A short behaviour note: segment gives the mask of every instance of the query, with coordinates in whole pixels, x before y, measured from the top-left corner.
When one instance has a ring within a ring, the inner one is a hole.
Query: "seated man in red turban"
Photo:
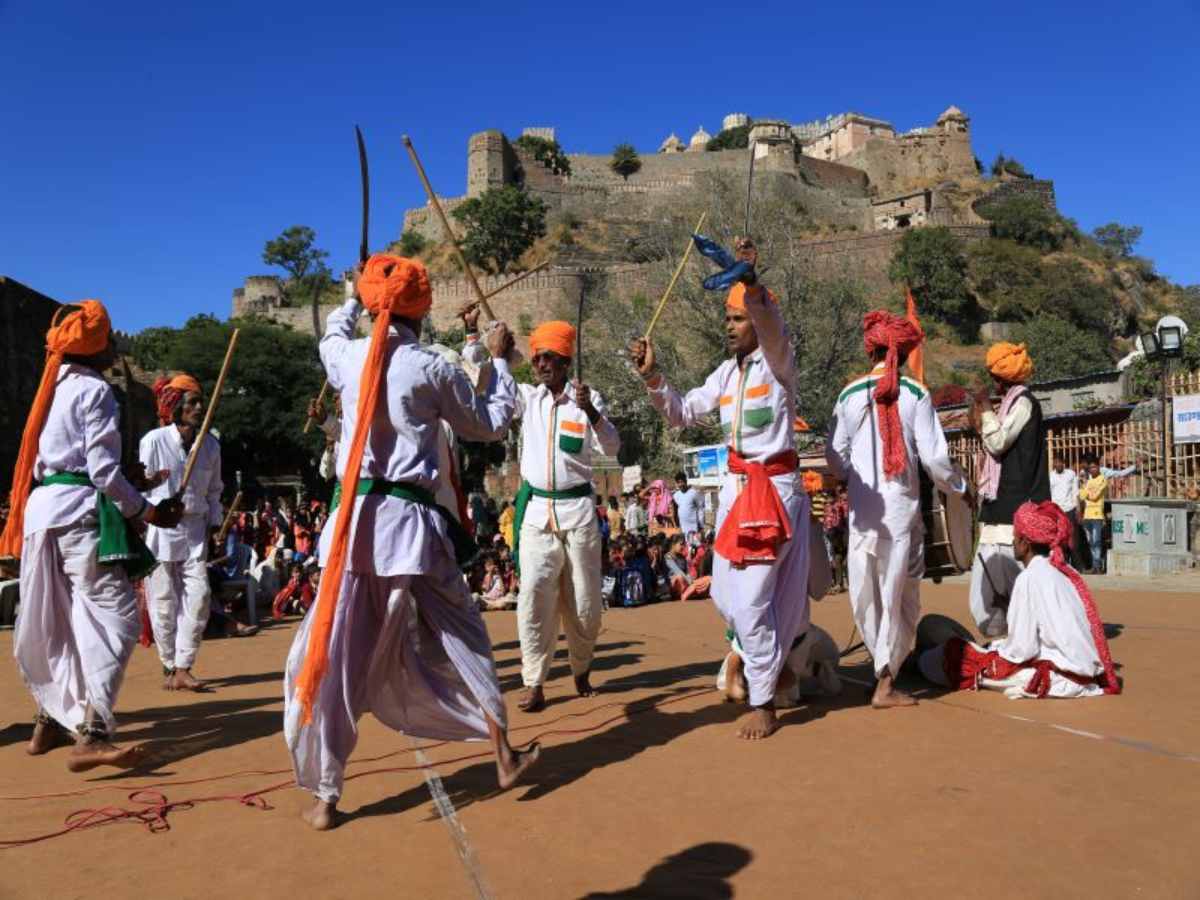
[[[920,608],[919,588],[924,569],[923,527],[920,508],[919,463],[943,492],[961,494],[967,491],[966,481],[950,462],[946,439],[925,385],[899,373],[899,368],[924,337],[919,328],[906,319],[881,310],[868,313],[863,320],[864,347],[875,368],[843,389],[836,404],[825,456],[834,476],[848,483],[850,520],[847,553],[850,598],[855,620],[873,660],[877,683],[871,705],[882,708],[916,704],[911,696],[895,688],[894,680],[914,644]]]
[[[141,471],[130,478],[121,472],[122,446],[116,397],[101,375],[116,360],[108,313],[97,300],[61,307],[47,335],[47,358],[42,378],[26,423],[12,483],[10,516],[0,544],[0,556],[21,558],[21,610],[14,638],[14,654],[22,676],[38,704],[37,724],[27,752],[37,756],[72,738],[77,742],[67,768],[82,772],[104,764],[128,769],[145,759],[138,746],[119,748],[112,743],[117,695],[140,630],[140,618],[130,579],[144,576],[155,562],[130,525],[130,519],[170,528],[179,521],[183,506],[171,499],[152,505],[139,492],[162,480],[164,472],[147,482]]]
[[[922,673],[932,682],[955,689],[985,688],[1003,691],[1008,698],[1074,698],[1119,693],[1121,689],[1109,651],[1102,620],[1086,583],[1066,561],[1073,535],[1070,521],[1052,501],[1026,502],[1016,510],[1013,522],[1013,548],[1023,569],[1015,581],[1008,609],[1008,636],[986,648],[957,636],[921,654],[919,660]]]
[[[729,292],[724,310],[729,357],[700,386],[680,395],[657,368],[653,345],[644,339],[633,342],[630,356],[646,384],[651,401],[672,427],[689,427],[718,410],[729,447],[729,470],[720,489],[711,588],[713,600],[736,639],[738,653],[730,662],[743,668],[751,711],[738,728],[739,737],[750,740],[766,739],[778,728],[774,698],[785,675],[785,661],[797,638],[809,628],[809,501],[797,478],[798,459],[794,437],[796,364],[788,332],[775,297],[758,283],[753,267],[758,255],[752,243],[742,240],[737,247],[738,258],[751,266]]]

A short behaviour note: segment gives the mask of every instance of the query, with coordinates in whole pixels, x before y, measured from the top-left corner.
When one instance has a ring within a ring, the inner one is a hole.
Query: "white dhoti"
[[[98,563],[99,535],[95,518],[91,515],[72,525],[34,532],[24,538],[21,572],[21,606],[14,635],[14,655],[22,676],[42,710],[73,733],[87,720],[86,710],[89,706],[111,735],[116,727],[113,711],[126,667],[141,631],[138,610],[125,570],[119,565],[105,566]]]
[[[324,801],[335,802],[341,795],[345,766],[357,742],[357,720],[368,711],[386,725],[409,736],[441,740],[483,740],[489,736],[488,718],[505,729],[506,715],[485,625],[452,559],[434,574],[381,576],[350,572],[344,575],[341,599],[336,610],[329,649],[329,668],[320,685],[311,723],[301,726],[302,707],[294,700],[295,683],[306,655],[309,632],[318,607],[311,608],[290,649],[285,674],[285,734],[298,784]]]
[[[717,609],[735,634],[745,663],[744,670],[749,688],[749,704],[762,707],[772,701],[780,673],[795,640],[810,625],[809,584],[809,503],[806,495],[796,491],[784,503],[792,527],[792,537],[780,547],[774,563],[751,563],[737,569],[719,554],[714,555],[711,593]]]
[[[971,613],[981,633],[986,637],[1004,636],[1008,630],[1006,606],[1018,576],[1022,570],[1014,556],[1011,544],[979,543],[974,560],[971,575],[969,601]],[[997,603],[997,594],[1004,594],[1003,606]]]
[[[520,536],[520,591],[518,601],[518,627],[522,657],[522,677],[525,687],[541,686],[548,677],[560,625],[566,637],[571,671],[576,677],[585,674],[591,666],[602,617],[601,577],[601,539],[594,515],[582,526],[560,531],[523,524]]]
[[[167,669],[192,669],[209,616],[211,595],[205,560],[201,558],[174,562],[161,562],[146,579],[146,591],[155,640],[162,664]]]
[[[841,693],[842,685],[838,672],[839,652],[831,636],[817,625],[811,625],[789,652],[785,663],[795,676],[795,681],[789,689],[775,691],[774,701],[776,708],[789,708],[797,706],[805,696],[835,696]],[[719,669],[716,680],[717,690],[726,691],[728,655]],[[731,641],[731,651],[745,658],[737,639]]]
[[[850,530],[847,559],[850,599],[855,621],[873,661],[876,675],[898,675],[901,666],[915,645],[916,631],[920,615],[920,581],[924,571],[922,534],[918,531],[901,532],[891,539]]]

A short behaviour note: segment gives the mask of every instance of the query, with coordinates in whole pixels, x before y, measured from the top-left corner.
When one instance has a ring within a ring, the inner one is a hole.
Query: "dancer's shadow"
[[[640,672],[607,680],[597,685],[598,692],[602,694],[626,692],[643,688],[658,689],[674,685],[697,678],[704,678],[710,686],[720,667],[720,660],[687,663],[646,672]]]
[[[281,684],[280,694],[282,698],[282,684],[284,676],[283,670],[274,672],[252,673],[204,679],[207,684],[217,688],[223,688],[268,682],[273,682]]]
[[[604,767],[626,762],[646,750],[664,745],[698,728],[732,722],[744,712],[744,707],[712,702],[698,709],[667,712],[655,705],[690,689],[680,688],[636,700],[624,706],[625,714],[630,718],[604,731],[573,742],[543,748],[540,761],[528,777],[529,784],[514,788],[525,792],[518,798],[522,802],[539,799]],[[459,810],[498,794],[495,763],[490,759],[461,769],[441,779],[452,804]],[[427,787],[421,783],[395,796],[366,805],[349,814],[349,818],[397,814],[431,803]]]
[[[1103,623],[1105,637],[1109,640],[1114,640],[1122,635],[1125,627],[1122,623],[1107,623]]]
[[[13,723],[0,730],[0,748],[14,744],[28,742],[32,737],[34,726],[32,721],[27,723]]]
[[[598,655],[606,652],[623,649],[635,646],[640,646],[645,642],[639,641],[616,641],[608,643],[595,645],[594,652]],[[495,664],[498,669],[521,665],[521,659],[519,655],[513,657],[497,660]],[[566,661],[568,653],[567,647],[559,645],[555,651],[553,657],[555,661]],[[566,641],[560,634],[560,644]]]
[[[642,660],[642,655],[635,653],[626,653],[597,656],[593,659],[591,670],[593,674],[636,664]],[[502,692],[507,692],[522,687],[523,683],[521,674],[518,670],[500,677],[499,682]],[[569,664],[556,664],[551,667],[547,677],[547,682],[559,679],[567,679],[571,677],[571,670]],[[566,659],[565,650],[561,658]],[[560,657],[556,652],[555,659]]]
[[[660,900],[664,898],[677,898],[691,900],[724,900],[735,895],[728,879],[749,864],[753,858],[751,851],[739,845],[723,842],[709,842],[699,844],[667,857],[646,872],[639,884],[618,891],[588,893],[580,900]]]

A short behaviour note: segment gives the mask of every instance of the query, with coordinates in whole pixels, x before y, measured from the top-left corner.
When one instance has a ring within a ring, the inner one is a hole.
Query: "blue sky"
[[[263,242],[293,223],[314,226],[335,270],[353,261],[358,243],[358,178],[352,126],[359,122],[368,138],[373,180],[372,245],[397,237],[404,209],[424,201],[398,138],[410,133],[440,194],[464,191],[466,137],[489,126],[516,135],[525,125],[553,125],[567,152],[608,152],[622,140],[650,153],[672,129],[685,138],[701,124],[714,134],[727,111],[802,121],[850,109],[887,119],[901,129],[930,123],[951,102],[971,115],[975,153],[987,163],[1001,150],[1055,183],[1060,208],[1087,229],[1112,220],[1145,228],[1141,251],[1177,283],[1200,283],[1196,212],[1200,197],[1200,81],[1196,64],[1200,1],[1170,3],[828,4],[423,4],[417,9],[294,0],[288,3],[86,4],[0,0],[0,122],[0,271],[60,300],[93,296],[106,300],[120,329],[179,324],[198,311],[228,316],[231,292],[247,274],[269,271],[260,260]]]

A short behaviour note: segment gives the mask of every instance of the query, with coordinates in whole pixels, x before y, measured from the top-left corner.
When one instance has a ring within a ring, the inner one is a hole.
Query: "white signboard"
[[[624,468],[622,474],[622,483],[624,492],[629,492],[638,484],[642,476],[642,468],[639,464],[638,466],[629,466]]]
[[[1173,398],[1173,425],[1174,443],[1181,444],[1200,443],[1200,394],[1178,395]]]

